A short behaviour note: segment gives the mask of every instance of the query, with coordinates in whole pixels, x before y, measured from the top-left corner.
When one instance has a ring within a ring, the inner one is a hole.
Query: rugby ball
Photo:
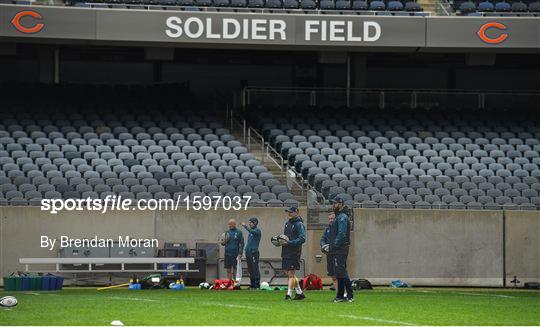
[[[223,246],[225,246],[227,244],[228,238],[228,234],[227,232],[223,232],[219,237],[218,239],[218,243],[222,245]]]
[[[282,235],[277,235],[272,237],[271,240],[271,242],[274,246],[279,247],[287,244],[289,240],[289,239],[286,235],[280,234]]]
[[[6,296],[1,298],[0,299],[0,307],[10,308],[15,307],[18,303],[17,299],[15,297],[11,296]]]
[[[324,244],[321,248],[321,252],[325,254],[328,254],[329,252],[330,245],[328,244]]]
[[[207,282],[202,282],[199,284],[199,288],[202,289],[208,289],[210,288],[210,284]]]

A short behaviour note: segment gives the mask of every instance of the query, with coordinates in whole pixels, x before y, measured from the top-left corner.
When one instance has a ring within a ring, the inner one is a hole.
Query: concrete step
[[[258,141],[252,140],[249,143],[244,140],[243,131],[235,129],[231,131],[232,135],[247,148],[249,152],[267,168],[269,172],[273,174],[283,185],[287,185],[287,181],[286,172],[281,170],[277,165],[268,158],[266,152],[262,150],[262,144]],[[293,187],[290,191],[293,195],[296,201],[302,204],[306,204],[306,198],[302,190],[297,187]]]
[[[436,11],[436,5],[435,1],[437,0],[417,0],[418,4],[420,4],[425,12],[435,13]]]

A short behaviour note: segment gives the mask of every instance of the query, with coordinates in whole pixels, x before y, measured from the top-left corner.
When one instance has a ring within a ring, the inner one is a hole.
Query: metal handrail
[[[450,16],[452,15],[452,11],[450,3],[449,4],[448,0],[437,0],[436,3],[436,11],[437,15],[446,16]]]

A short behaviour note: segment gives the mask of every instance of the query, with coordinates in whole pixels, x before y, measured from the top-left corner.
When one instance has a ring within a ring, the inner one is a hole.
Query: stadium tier
[[[413,15],[418,12],[422,12],[422,7],[414,0],[408,0],[404,1],[396,0],[385,1],[379,0],[322,0],[320,1],[308,0],[214,0],[116,0],[112,1],[100,0],[85,2],[76,2],[72,5],[80,7],[105,7],[123,5],[132,7],[137,6],[175,6],[195,9],[198,8],[202,10],[208,7],[237,9],[241,8],[279,10],[312,10],[335,11],[347,11],[351,12],[360,11],[364,12],[369,10],[373,13],[382,12],[379,14],[384,14],[384,12],[407,12]]]
[[[504,15],[510,13],[517,15],[531,13],[540,13],[540,1],[535,0],[513,1],[508,2],[503,0],[501,1],[490,1],[487,0],[483,1],[453,1],[453,8],[458,14],[465,15],[477,15],[481,14],[488,15]]]
[[[341,196],[352,206],[394,208],[508,209],[537,209],[540,205],[540,155],[540,122],[537,115],[512,112],[438,112],[418,110],[382,111],[292,108],[252,108],[252,122],[279,153],[288,160],[289,167],[326,198]]]
[[[132,199],[173,199],[196,195],[223,196],[251,196],[251,205],[276,206],[297,204],[291,193],[238,141],[231,134],[215,116],[152,106],[151,111],[119,106],[114,108],[103,104],[89,110],[88,106],[83,108],[71,107],[45,112],[38,107],[17,106],[2,110],[0,130],[0,203],[4,205],[39,205],[41,198],[104,198],[110,194]]]

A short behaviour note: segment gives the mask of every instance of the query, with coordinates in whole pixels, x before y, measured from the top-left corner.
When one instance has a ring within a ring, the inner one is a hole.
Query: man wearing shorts
[[[284,228],[284,234],[288,237],[289,241],[282,248],[281,257],[282,255],[282,268],[287,272],[288,278],[288,291],[285,300],[291,300],[293,290],[296,292],[294,300],[303,300],[305,296],[295,275],[295,271],[300,269],[300,262],[302,245],[306,240],[305,228],[297,207],[291,207],[285,210],[288,214],[288,219]]]
[[[320,240],[321,250],[325,246],[329,246],[329,242],[328,238],[330,231],[330,229],[335,219],[335,214],[333,210],[328,211],[328,226],[324,230]],[[335,276],[334,269],[334,260],[332,254],[326,252],[327,258],[327,275],[332,278],[333,285],[331,289],[333,290],[337,290],[337,280]]]
[[[227,280],[233,280],[233,271],[237,264],[237,260],[241,260],[244,244],[244,240],[242,232],[236,228],[236,222],[233,218],[228,221],[228,226],[229,230],[226,231],[227,235],[227,241],[225,245],[225,249],[224,266],[227,272]]]
[[[333,271],[336,277],[338,286],[337,293],[334,302],[354,302],[352,286],[347,270],[347,260],[349,252],[351,227],[350,219],[347,212],[344,207],[344,202],[342,198],[335,198],[331,200],[336,217],[335,220],[331,226],[328,237],[329,245],[329,252],[333,257],[334,264]]]

